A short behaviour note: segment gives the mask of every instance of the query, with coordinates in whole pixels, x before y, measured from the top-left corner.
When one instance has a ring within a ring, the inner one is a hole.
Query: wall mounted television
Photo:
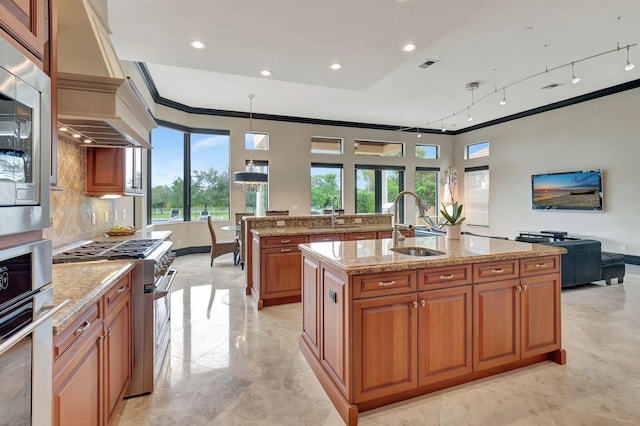
[[[603,183],[601,170],[588,170],[586,171],[575,171],[532,175],[531,179],[532,191],[532,209],[576,210],[603,211]]]

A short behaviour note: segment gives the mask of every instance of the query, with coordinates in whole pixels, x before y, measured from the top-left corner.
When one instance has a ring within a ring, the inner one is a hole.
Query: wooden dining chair
[[[237,264],[237,261],[239,253],[239,244],[236,239],[230,240],[217,240],[212,220],[210,216],[207,216],[207,221],[211,237],[211,259],[210,266],[212,266],[214,258],[224,254],[230,253],[234,253],[234,265]]]
[[[254,216],[254,213],[250,212],[242,212],[240,213],[235,213],[235,225],[239,226],[239,230],[236,234],[236,239],[238,242],[239,249],[238,250],[238,263],[240,263],[242,271],[244,269],[244,257],[245,259],[244,248],[246,246],[244,243],[244,222],[241,217],[248,216]]]
[[[266,212],[266,216],[289,216],[289,210],[267,210]]]

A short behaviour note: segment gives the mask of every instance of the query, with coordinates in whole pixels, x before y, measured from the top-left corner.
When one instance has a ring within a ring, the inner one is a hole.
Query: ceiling
[[[398,126],[402,128],[445,128],[455,131],[634,80],[640,79],[640,45],[629,48],[630,60],[639,66],[625,72],[627,45],[640,42],[640,0],[459,0],[455,1],[435,0],[192,0],[188,2],[141,0],[108,0],[108,17],[114,46],[121,60],[145,62],[160,96],[191,107],[236,111],[249,111],[248,94],[254,94],[253,113]],[[196,38],[208,46],[202,50],[194,50],[187,44]],[[401,47],[410,42],[419,44],[414,52],[403,52]],[[571,61],[581,82],[572,85]],[[427,60],[437,61],[425,70],[418,66]],[[270,78],[259,75],[262,68],[272,70]],[[337,72],[328,67],[335,61],[343,65]],[[465,89],[471,81],[480,85],[473,91]],[[504,85],[507,103],[500,106]],[[560,84],[554,89],[541,89],[552,83]]]

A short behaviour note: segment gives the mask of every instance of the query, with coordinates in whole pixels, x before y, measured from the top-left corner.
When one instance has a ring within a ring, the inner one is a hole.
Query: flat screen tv
[[[531,179],[532,185],[532,205],[533,209],[580,210],[603,211],[603,193],[602,174],[601,170],[589,170],[587,171],[578,171],[532,175]]]

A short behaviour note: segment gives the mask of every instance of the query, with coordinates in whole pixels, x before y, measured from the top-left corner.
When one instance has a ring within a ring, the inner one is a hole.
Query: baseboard
[[[176,249],[175,252],[176,256],[180,256],[192,254],[206,253],[210,253],[211,249],[211,246],[199,246],[197,247],[191,247]]]
[[[623,255],[624,257],[624,262],[627,264],[640,265],[640,256],[630,255]]]

